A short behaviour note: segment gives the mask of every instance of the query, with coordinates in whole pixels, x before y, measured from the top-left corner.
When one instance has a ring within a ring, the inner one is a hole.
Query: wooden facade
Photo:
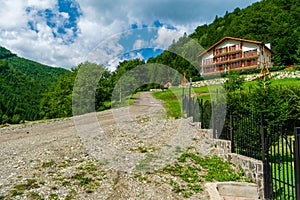
[[[200,59],[200,63],[202,70],[202,75],[206,75],[220,73],[225,73],[231,70],[239,70],[255,68],[262,67],[262,65],[271,66],[271,58],[272,52],[269,46],[266,45],[261,42],[256,41],[237,38],[229,37],[225,37],[219,41],[203,52],[198,56]]]

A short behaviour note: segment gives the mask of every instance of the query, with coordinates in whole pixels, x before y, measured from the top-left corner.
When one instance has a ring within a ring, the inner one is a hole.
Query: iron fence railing
[[[190,92],[186,93],[183,88],[182,103],[182,111],[184,116],[189,117],[193,117],[193,122],[200,122],[202,129],[213,129],[213,137],[231,141],[231,148],[233,153],[236,153],[257,159],[262,160],[264,168],[264,195],[265,199],[285,199],[300,200],[300,127],[296,127],[294,133],[292,130],[295,125],[299,125],[299,121],[293,120],[293,122],[289,121],[283,122],[279,124],[268,124],[264,118],[264,112],[254,114],[246,110],[238,111],[234,111],[232,107],[227,108],[225,116],[219,116],[219,110],[215,108],[218,106],[214,101],[192,98]],[[223,124],[221,123],[222,117],[225,118]],[[222,127],[217,125],[222,124]]]

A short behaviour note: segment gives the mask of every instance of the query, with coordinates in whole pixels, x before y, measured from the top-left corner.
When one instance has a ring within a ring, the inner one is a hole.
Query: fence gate
[[[268,199],[297,200],[300,199],[299,190],[300,183],[299,180],[299,150],[300,128],[296,128],[294,134],[286,130],[279,126],[275,126],[271,128],[263,127],[264,137],[265,135],[264,144],[264,156],[263,160],[264,164],[264,176],[265,198]]]

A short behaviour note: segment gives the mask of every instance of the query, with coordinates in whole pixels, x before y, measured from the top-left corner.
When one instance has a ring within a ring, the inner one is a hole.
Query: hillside
[[[57,81],[60,76],[66,72],[66,70],[61,68],[55,68],[43,65],[33,61],[18,57],[17,55],[2,47],[0,47],[0,123],[17,123],[22,120],[35,120],[40,118],[40,110],[39,106],[41,97],[51,85]]]

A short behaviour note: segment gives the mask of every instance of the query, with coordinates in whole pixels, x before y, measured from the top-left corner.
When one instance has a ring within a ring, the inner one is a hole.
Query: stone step
[[[210,199],[215,200],[259,200],[257,185],[253,183],[237,182],[217,182],[215,183],[206,183],[205,185],[206,189],[210,196]]]

